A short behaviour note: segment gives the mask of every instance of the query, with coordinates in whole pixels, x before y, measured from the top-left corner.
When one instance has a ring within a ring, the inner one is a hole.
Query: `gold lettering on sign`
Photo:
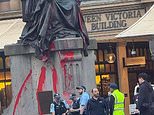
[[[144,15],[145,11],[145,9],[138,9],[136,10],[122,11],[118,11],[105,13],[89,14],[84,15],[84,19],[87,27],[88,32],[102,31],[106,30],[123,29],[124,29],[128,27],[136,21],[141,17]]]

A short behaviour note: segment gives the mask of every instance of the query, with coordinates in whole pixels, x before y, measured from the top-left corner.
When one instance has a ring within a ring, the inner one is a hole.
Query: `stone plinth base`
[[[13,95],[12,102],[8,109],[4,113],[4,115],[36,115],[41,114],[40,105],[38,97],[38,92],[49,91],[53,91],[53,93],[60,93],[65,100],[67,101],[70,93],[76,93],[75,87],[79,85],[85,85],[89,92],[95,85],[95,58],[94,51],[97,47],[96,40],[90,40],[90,45],[88,48],[88,57],[84,57],[82,49],[83,49],[83,42],[81,38],[67,38],[65,39],[59,39],[54,41],[53,46],[50,53],[50,58],[47,62],[43,62],[35,58],[34,53],[34,49],[29,46],[24,46],[16,44],[17,45],[11,45],[5,46],[5,55],[10,56],[11,64],[11,69],[12,85]]]

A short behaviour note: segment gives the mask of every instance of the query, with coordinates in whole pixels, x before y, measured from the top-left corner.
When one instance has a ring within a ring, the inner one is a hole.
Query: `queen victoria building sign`
[[[131,25],[135,22],[141,17],[144,15],[145,11],[145,9],[143,8],[141,9],[135,9],[115,11],[105,12],[101,12],[90,14],[86,14],[85,13],[84,18],[87,28],[88,32],[90,33],[104,31],[118,30],[125,29]]]

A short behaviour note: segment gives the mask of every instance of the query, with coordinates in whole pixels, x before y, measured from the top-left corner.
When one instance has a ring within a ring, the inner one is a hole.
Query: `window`
[[[127,50],[127,57],[131,57],[135,56],[131,54],[132,49],[134,49],[136,52],[136,56],[135,54],[136,58],[138,56],[145,56],[146,60],[146,64],[145,67],[131,68],[128,69],[130,73],[131,72],[136,72],[137,70],[137,73],[145,71],[144,72],[150,73],[148,74],[153,75],[154,61],[152,60],[151,59],[149,47],[149,43],[147,42],[130,42],[128,43],[127,44],[127,48],[126,46]]]
[[[151,58],[149,47],[149,42],[135,42],[131,41],[133,42],[128,42],[126,47],[127,57],[132,57],[145,56],[146,60],[146,62],[145,66],[141,66],[140,68],[140,66],[132,67],[128,68],[128,75],[129,85],[130,99],[132,104],[134,101],[134,90],[135,86],[138,81],[137,79],[137,75],[142,72],[144,72],[150,75],[148,81],[150,81],[153,85],[154,81],[154,76],[153,78],[154,72],[154,62]],[[133,48],[136,53],[134,54],[132,54],[132,50]]]
[[[98,43],[98,48],[95,52],[96,58],[95,64],[96,76],[96,84],[97,86],[100,91],[100,95],[103,96],[107,96],[108,94],[109,88],[108,86],[110,82],[115,82],[119,81],[117,79],[117,64],[116,60],[114,63],[109,63],[105,61],[105,57],[107,53],[109,50],[109,45],[108,43],[102,44],[104,43]],[[116,54],[116,44],[112,43],[114,44],[110,44],[113,48],[113,50],[114,48],[113,53]]]
[[[9,57],[5,57],[4,54],[4,52],[0,52],[0,95],[2,100],[2,104],[1,102],[3,108],[9,107],[7,106],[11,103],[12,95],[11,79],[10,68],[10,61]]]

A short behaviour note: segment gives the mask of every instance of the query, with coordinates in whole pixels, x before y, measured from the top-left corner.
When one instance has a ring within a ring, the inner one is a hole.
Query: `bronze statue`
[[[53,40],[60,38],[73,37],[82,37],[84,45],[84,53],[86,57],[88,55],[86,51],[87,47],[89,44],[89,40],[87,32],[82,15],[80,9],[80,0],[22,0],[23,21],[27,23],[26,24],[23,30],[21,37],[20,37],[22,44],[28,44],[35,48],[36,50],[36,56],[40,59],[50,50],[49,47]]]

